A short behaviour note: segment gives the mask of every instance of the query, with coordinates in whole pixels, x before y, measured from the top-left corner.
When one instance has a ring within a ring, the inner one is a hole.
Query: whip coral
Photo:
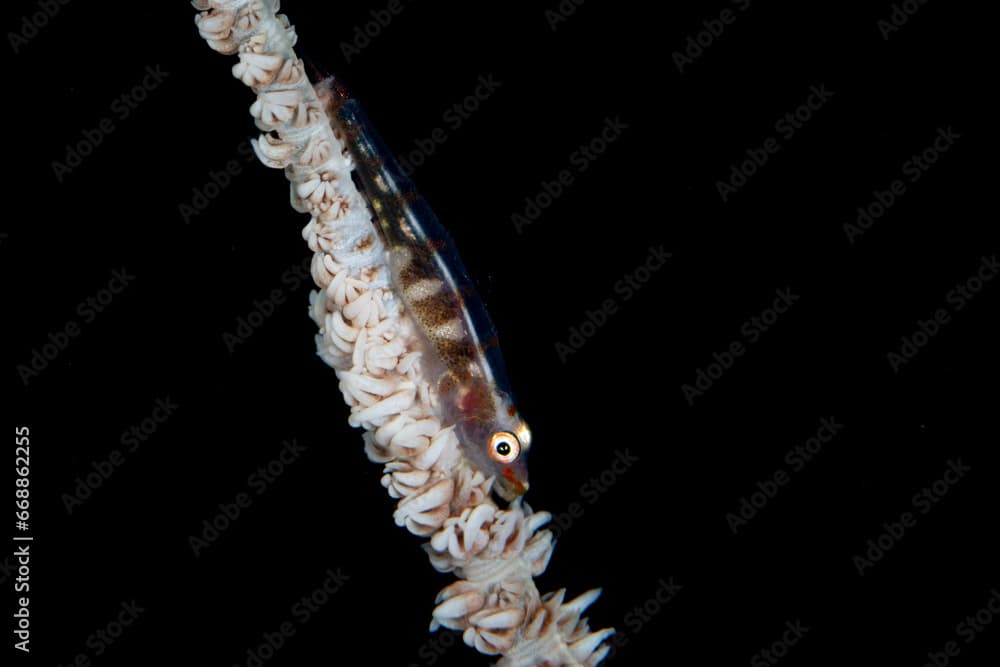
[[[356,162],[335,130],[324,104],[294,53],[295,32],[274,0],[197,0],[199,33],[214,50],[240,58],[232,73],[258,95],[250,111],[262,134],[252,145],[264,165],[283,169],[291,185],[291,206],[311,216],[302,233],[313,253],[311,274],[319,289],[310,296],[311,316],[320,329],[316,339],[319,356],[334,369],[350,412],[349,424],[362,428],[366,456],[385,467],[381,483],[397,502],[394,522],[426,540],[424,547],[435,570],[454,574],[458,579],[439,593],[432,614],[431,631],[441,627],[463,631],[464,642],[485,654],[500,655],[499,667],[597,665],[610,649],[604,641],[614,630],[590,631],[583,613],[601,592],[595,589],[566,602],[564,589],[541,596],[532,579],[545,570],[554,546],[551,532],[542,528],[551,516],[533,510],[517,495],[504,509],[492,499],[498,479],[469,457],[461,443],[462,433],[441,406],[440,386],[432,380],[420,339],[420,326],[393,282],[386,243],[380,235],[368,202],[351,179]]]

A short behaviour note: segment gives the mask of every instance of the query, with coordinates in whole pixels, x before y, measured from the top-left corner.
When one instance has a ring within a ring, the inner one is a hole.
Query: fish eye
[[[506,431],[499,431],[492,434],[489,444],[489,453],[492,459],[500,463],[508,464],[515,460],[520,453],[520,442],[514,434]]]

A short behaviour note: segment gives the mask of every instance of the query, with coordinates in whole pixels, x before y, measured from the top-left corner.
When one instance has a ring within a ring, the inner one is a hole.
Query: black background
[[[992,664],[1000,646],[996,621],[966,645],[955,629],[999,588],[995,478],[986,455],[996,443],[997,280],[956,313],[946,295],[997,251],[984,161],[996,161],[974,116],[993,84],[979,73],[984,17],[946,2],[929,2],[886,40],[877,28],[893,9],[881,1],[853,11],[829,4],[751,2],[681,73],[671,57],[728,5],[690,2],[653,13],[646,5],[588,1],[552,31],[543,3],[529,7],[412,2],[348,61],[342,47],[385,3],[285,3],[304,56],[318,71],[338,73],[355,92],[389,145],[405,155],[436,126],[449,133],[413,178],[452,233],[500,331],[509,373],[535,436],[529,504],[559,514],[578,501],[584,510],[562,534],[540,589],[605,587],[590,624],[622,631],[613,664],[768,664],[755,657],[797,620],[810,629],[779,664],[925,664],[928,653],[958,640],[957,665]],[[256,133],[247,110],[253,95],[228,72],[236,60],[212,52],[199,38],[187,3],[109,4],[74,2],[60,8],[28,42],[6,48],[7,203],[0,249],[8,298],[12,398],[4,412],[9,423],[30,425],[32,438],[32,647],[36,664],[63,665],[85,652],[97,664],[246,665],[246,654],[291,616],[290,607],[339,567],[351,580],[265,664],[345,663],[357,651],[369,665],[489,664],[464,646],[436,652],[427,628],[436,592],[452,579],[432,571],[415,537],[394,526],[379,467],[367,462],[331,370],[316,358],[305,285],[293,291],[281,276],[309,256],[281,174],[244,159],[238,147]],[[853,244],[842,229],[941,129],[950,127],[962,137]],[[734,536],[725,518],[815,432],[822,417],[833,417],[845,427]],[[308,449],[197,558],[188,542],[292,438]],[[775,121],[807,101],[812,85],[835,93],[726,203],[715,185],[775,131]],[[64,495],[117,448],[123,432],[150,416],[156,399],[169,397],[180,407],[84,503],[67,513]],[[518,232],[511,220],[610,118],[629,126],[533,223]],[[800,298],[691,406],[681,391],[786,287]],[[17,369],[69,323],[119,268],[136,278],[39,373],[25,381]],[[287,298],[253,335],[230,352],[222,338],[274,288]],[[942,306],[952,319],[897,373],[886,358]],[[906,510],[917,523],[861,576],[853,560]],[[86,642],[131,599],[147,610],[99,657]],[[489,74],[502,84],[458,129],[447,128],[442,115]],[[619,307],[575,353],[561,360],[555,348],[609,296]],[[613,287],[661,244],[673,257],[627,302]],[[925,515],[910,500],[958,459],[972,469]],[[105,116],[116,127],[60,182],[52,167]],[[242,171],[188,222],[179,209],[233,158]],[[640,460],[594,501],[581,487],[626,449]],[[113,102],[142,82],[148,65],[170,73],[123,119]],[[671,577],[681,592],[641,624],[635,612]],[[5,30],[20,31],[39,5],[15,2]]]

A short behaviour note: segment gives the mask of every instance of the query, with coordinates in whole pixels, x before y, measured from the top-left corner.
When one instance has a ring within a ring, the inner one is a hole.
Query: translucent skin
[[[460,444],[468,460],[478,467],[488,477],[495,476],[494,488],[501,497],[510,501],[526,492],[528,487],[527,453],[531,445],[530,430],[503,392],[484,383],[481,378],[473,377],[464,382],[453,383],[453,378],[444,379],[441,384],[448,386],[448,390],[441,394],[441,403],[446,413],[451,412],[451,420],[455,425]],[[496,460],[491,454],[491,441],[493,433],[506,432],[515,437],[520,451],[513,460],[507,463]]]
[[[531,433],[513,405],[494,329],[449,235],[369,123],[358,104],[339,84],[329,78],[317,87],[318,96],[323,99],[337,135],[341,137],[354,162],[354,176],[367,201],[389,255],[389,266],[393,284],[419,332],[425,373],[437,391],[443,424],[454,424],[465,458],[489,477],[495,477],[494,489],[508,502],[525,492],[528,488],[526,458]],[[517,457],[504,463],[491,456],[491,437],[498,432],[509,432],[519,447]]]

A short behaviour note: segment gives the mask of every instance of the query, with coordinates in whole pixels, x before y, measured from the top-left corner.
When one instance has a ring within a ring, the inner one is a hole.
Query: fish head
[[[497,408],[490,414],[471,415],[457,423],[458,436],[469,460],[481,470],[485,476],[494,478],[494,488],[503,499],[511,502],[528,491],[527,453],[531,446],[531,432],[514,405],[499,391],[495,401],[489,401]]]

